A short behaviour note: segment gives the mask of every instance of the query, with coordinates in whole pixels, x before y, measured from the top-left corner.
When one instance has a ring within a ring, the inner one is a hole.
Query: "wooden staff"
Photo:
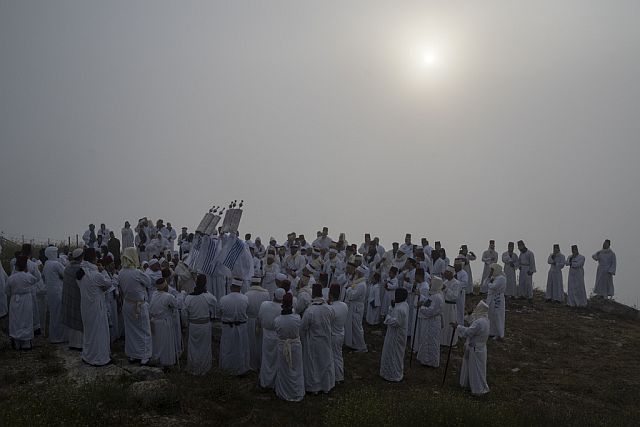
[[[446,378],[449,363],[450,359],[453,342],[457,328],[457,324],[456,326],[453,330],[451,337],[447,360],[446,362],[444,374],[442,384],[442,386],[444,386]]]

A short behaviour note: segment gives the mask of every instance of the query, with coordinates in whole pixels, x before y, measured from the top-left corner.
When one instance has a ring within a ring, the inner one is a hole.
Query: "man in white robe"
[[[488,249],[482,253],[482,260],[484,264],[481,282],[480,294],[486,294],[488,291],[488,283],[486,283],[491,273],[491,265],[498,262],[498,254],[495,248],[495,241],[490,239]]]
[[[283,272],[287,274],[292,279],[293,279],[301,275],[303,269],[307,263],[305,257],[299,254],[297,245],[293,244],[290,247],[291,254],[285,258],[283,267]]]
[[[613,277],[616,273],[617,262],[615,253],[610,248],[611,241],[607,239],[603,244],[603,249],[595,253],[592,257],[594,260],[598,262],[594,292],[598,297],[605,298],[614,296],[614,290]]]
[[[564,300],[564,294],[562,270],[565,266],[566,260],[565,256],[560,252],[560,248],[558,244],[554,244],[553,251],[548,258],[548,263],[550,266],[548,274],[545,298],[547,301],[554,300],[552,301],[563,302]]]
[[[470,265],[470,261],[475,261],[477,258],[474,252],[468,250],[468,246],[466,244],[462,244],[459,254],[465,257],[465,262],[463,268],[467,274],[468,278],[467,286],[465,290],[465,294],[473,294],[473,277]]]
[[[518,298],[526,298],[531,302],[533,299],[533,275],[536,271],[535,258],[533,252],[528,249],[522,240],[517,242],[520,253],[518,262],[519,270],[520,270],[518,288],[517,290]]]
[[[175,327],[176,318],[175,314],[178,309],[178,303],[174,295],[169,293],[169,286],[164,277],[156,281],[156,292],[154,292],[149,308],[150,321],[152,336],[152,359],[156,361],[158,365],[163,367],[175,365],[179,357],[177,339],[181,339],[181,337],[176,336]]]
[[[411,234],[406,233],[405,240],[404,242],[399,248],[401,252],[408,256],[413,256],[413,246],[411,239]]]
[[[15,273],[7,278],[6,291],[9,298],[9,335],[12,347],[17,350],[30,350],[32,347],[32,341],[34,337],[33,314],[33,304],[32,291],[38,280],[36,277],[29,273],[27,265],[28,257],[22,254],[16,258],[15,267]]]
[[[567,259],[566,264],[569,268],[568,281],[568,290],[567,305],[573,307],[587,307],[587,298],[584,279],[584,271],[585,257],[579,253],[577,245],[571,245],[572,254]]]
[[[247,310],[249,302],[247,296],[240,293],[243,286],[243,280],[240,278],[234,278],[231,283],[230,293],[221,298],[220,303],[220,309],[222,325],[222,330],[220,342],[220,350],[219,365],[220,369],[232,375],[242,375],[250,370],[249,361],[249,348],[247,326]]]
[[[407,338],[407,332],[409,320],[408,316],[407,293],[406,289],[402,288],[398,288],[395,292],[394,300],[391,309],[385,318],[384,323],[387,327],[380,363],[380,376],[387,381],[398,382],[403,380],[404,360]]]
[[[171,255],[175,252],[174,247],[175,249],[175,241],[177,237],[176,232],[169,221],[166,226],[161,229],[161,233],[162,237],[166,240],[167,244],[167,250],[171,251]]]
[[[248,301],[247,314],[247,328],[249,348],[250,358],[250,366],[251,370],[256,371],[260,370],[261,362],[262,344],[263,340],[262,335],[262,331],[258,324],[257,320],[260,309],[263,302],[268,302],[271,298],[268,291],[261,286],[261,277],[253,277],[251,281],[251,286],[245,295]]]
[[[46,260],[42,273],[43,279],[46,286],[46,295],[49,312],[49,341],[52,343],[62,343],[67,341],[67,333],[66,328],[62,322],[62,296],[64,273],[64,268],[58,257],[58,249],[54,246],[50,246],[45,249]]]
[[[489,388],[486,380],[486,371],[487,355],[486,344],[489,334],[490,326],[488,316],[488,307],[484,301],[480,301],[473,313],[471,317],[471,324],[467,327],[452,322],[452,325],[457,331],[460,337],[466,338],[465,349],[460,376],[460,385],[464,388],[470,388],[472,395],[476,396],[480,396],[489,392]]]
[[[83,333],[83,328],[81,312],[81,297],[76,275],[81,266],[83,258],[83,248],[76,248],[71,255],[71,261],[65,268],[63,275],[63,285],[61,302],[62,306],[62,324],[67,327],[67,332],[69,349],[78,351],[82,349]]]
[[[441,337],[441,345],[444,346],[457,345],[458,336],[455,333],[455,329],[450,327],[450,322],[456,322],[458,317],[457,308],[457,300],[461,290],[461,284],[454,278],[455,270],[448,266],[444,273],[444,279],[445,277],[443,296],[444,296],[445,304],[443,309],[444,327]]]
[[[302,321],[299,315],[293,312],[293,296],[288,292],[283,298],[281,315],[276,318],[274,322],[275,329],[278,337],[277,358],[277,369],[275,383],[275,390],[278,398],[288,401],[300,401],[304,398],[305,392],[305,385],[303,369],[303,352],[300,337],[300,329]]]
[[[125,221],[124,227],[121,230],[121,238],[122,250],[129,247],[134,247],[135,240],[133,231],[131,228],[129,221]]]
[[[257,323],[262,332],[262,338],[261,361],[259,377],[260,387],[273,389],[275,386],[278,338],[275,329],[275,319],[281,314],[282,304],[282,300],[286,292],[281,288],[274,290],[273,301],[264,301],[261,305],[258,314]]]
[[[465,260],[463,259],[457,258],[454,262],[455,276],[456,280],[460,281],[461,290],[459,295],[456,301],[457,319],[457,323],[463,323],[464,319],[466,302],[466,291],[468,288],[468,276],[466,272],[463,268]]]
[[[504,292],[506,288],[506,278],[500,265],[496,263],[491,266],[491,275],[488,281],[488,293],[486,301],[488,308],[488,316],[490,323],[490,337],[500,341],[504,338],[505,322],[505,301]]]
[[[330,286],[328,300],[329,306],[333,312],[332,334],[331,334],[335,375],[335,379],[336,383],[341,383],[344,379],[344,366],[342,350],[345,333],[345,326],[348,319],[348,305],[340,300],[340,285],[334,284]]]
[[[98,230],[96,234],[97,236],[102,238],[102,242],[107,242],[109,238],[110,231],[103,222]]]
[[[443,284],[442,278],[434,277],[431,281],[429,291],[429,296],[421,301],[418,314],[419,323],[418,332],[419,336],[417,348],[417,360],[423,365],[437,368],[440,364],[440,343],[443,323],[442,312],[444,304],[444,300],[442,292]]]
[[[187,371],[193,375],[205,375],[210,369],[212,365],[211,320],[214,316],[217,302],[215,296],[207,292],[206,279],[205,275],[199,274],[196,279],[196,285],[193,292],[185,297],[181,315],[183,325],[188,327],[187,364]]]
[[[312,301],[310,306],[306,309],[302,318],[302,324],[300,330],[303,346],[303,362],[305,385],[306,392],[315,393],[321,392],[328,393],[335,385],[335,373],[332,344],[332,324],[334,320],[334,313],[322,297],[322,286],[318,283],[314,283],[312,291]]]
[[[118,276],[123,298],[122,314],[125,331],[125,353],[131,363],[136,362],[146,365],[152,356],[152,342],[149,309],[150,290],[154,283],[150,277],[138,269],[138,255],[135,248],[126,248],[122,256],[122,268]]]
[[[366,283],[365,278],[368,268],[361,266],[356,269],[353,282],[349,285],[345,291],[345,301],[348,307],[348,316],[345,328],[345,345],[357,352],[367,352],[367,348],[364,337],[364,332],[362,324],[364,313],[364,306],[366,299]]]
[[[277,287],[276,284],[276,275],[280,272],[280,268],[275,262],[275,257],[272,253],[266,256],[266,263],[263,264],[263,272],[262,270],[263,277],[262,286],[269,292],[270,298],[272,298]]]
[[[82,350],[82,359],[85,363],[95,366],[102,366],[111,363],[110,336],[108,317],[105,296],[105,292],[112,286],[98,270],[96,263],[96,251],[92,248],[87,248],[85,252],[82,267],[78,272],[77,277],[81,295],[81,311],[84,330]]]
[[[97,243],[97,235],[94,224],[89,224],[89,229],[85,231],[82,238],[84,242],[85,247],[88,247],[95,248]]]
[[[508,242],[508,250],[502,254],[502,261],[504,265],[503,269],[506,279],[506,285],[505,296],[513,298],[517,295],[516,284],[516,271],[519,266],[519,257],[515,254],[514,249],[514,242]]]

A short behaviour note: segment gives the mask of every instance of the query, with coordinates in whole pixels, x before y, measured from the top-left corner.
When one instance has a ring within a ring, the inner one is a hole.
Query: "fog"
[[[159,1],[0,1],[0,181],[5,186],[0,211],[0,228],[5,234],[65,238],[83,232],[91,221],[119,231],[125,219],[133,222],[144,216],[194,228],[209,205],[244,199],[246,206],[241,231],[281,240],[292,230],[309,236],[325,225],[334,239],[342,231],[350,242],[360,243],[364,232],[379,236],[386,247],[412,233],[417,244],[422,236],[442,241],[451,258],[463,242],[479,256],[493,237],[501,254],[508,241],[525,240],[537,257],[536,285],[544,288],[552,244],[559,243],[567,256],[574,242],[587,257],[586,280],[588,291],[593,287],[595,263],[589,259],[607,237],[618,256],[616,300],[637,305],[640,289],[633,275],[640,232],[635,222],[640,212],[640,115],[640,4],[636,1],[443,2]],[[425,49],[437,49],[439,63],[426,68],[418,55]],[[481,261],[475,261],[474,276],[480,275]]]

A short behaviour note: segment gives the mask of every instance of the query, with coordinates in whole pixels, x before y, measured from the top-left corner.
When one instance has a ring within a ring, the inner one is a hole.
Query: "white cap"
[[[231,286],[242,287],[244,283],[242,279],[236,278],[235,277],[232,281]]]
[[[78,258],[83,255],[83,249],[81,248],[76,248],[72,253],[72,258]]]
[[[149,268],[150,267],[154,265],[159,264],[159,261],[156,259],[154,258],[148,261]]]
[[[279,281],[288,280],[288,276],[285,274],[281,273],[277,273],[275,277],[276,280]]]
[[[286,293],[286,292],[283,288],[277,288],[274,293],[275,298],[281,301]]]

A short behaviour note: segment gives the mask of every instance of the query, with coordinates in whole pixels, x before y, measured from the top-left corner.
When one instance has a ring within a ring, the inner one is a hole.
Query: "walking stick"
[[[415,342],[415,337],[417,330],[418,317],[419,309],[419,304],[415,307],[416,312],[414,325],[414,329],[412,335],[412,339],[410,347],[410,356],[409,367],[411,368],[412,364],[413,354],[413,350]]]
[[[446,364],[445,366],[445,370],[442,383],[442,386],[444,386],[446,378],[449,363],[450,359],[453,342],[457,328],[457,325],[453,330],[451,337]]]

